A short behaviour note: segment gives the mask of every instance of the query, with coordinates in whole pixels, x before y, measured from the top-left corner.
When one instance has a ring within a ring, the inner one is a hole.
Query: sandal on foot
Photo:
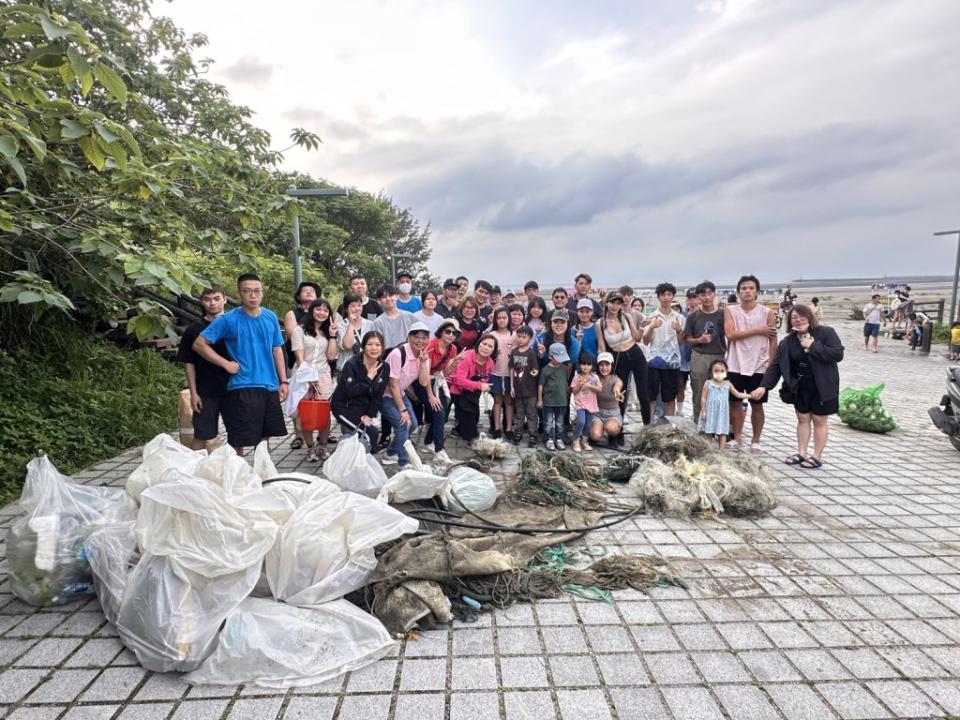
[[[762,452],[760,443],[751,443],[750,448],[750,452],[753,454],[759,454]]]
[[[788,465],[802,465],[807,459],[803,456],[799,454],[794,454],[792,457],[786,458],[783,462]]]
[[[301,449],[303,446],[303,439],[298,437],[297,437],[290,441],[290,448],[293,450]]]
[[[821,468],[823,463],[818,459],[812,456],[806,459],[801,463],[801,467],[808,469],[816,469]]]

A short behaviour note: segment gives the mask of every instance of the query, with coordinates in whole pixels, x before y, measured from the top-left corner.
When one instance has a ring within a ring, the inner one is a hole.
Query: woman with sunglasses
[[[414,390],[423,408],[426,425],[423,450],[433,451],[437,460],[444,463],[452,463],[444,448],[445,436],[444,427],[450,402],[450,394],[447,379],[459,363],[462,357],[455,342],[460,333],[457,320],[453,318],[445,318],[440,324],[425,349],[430,362],[430,379],[428,385],[415,384]]]

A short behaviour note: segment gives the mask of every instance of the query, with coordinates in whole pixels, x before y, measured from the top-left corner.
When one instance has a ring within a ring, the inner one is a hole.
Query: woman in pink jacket
[[[461,438],[468,441],[468,447],[472,449],[479,435],[477,428],[480,414],[479,400],[481,392],[490,392],[489,378],[497,353],[497,339],[487,333],[481,337],[475,349],[465,351],[459,364],[448,381],[449,387],[456,410],[456,428]]]

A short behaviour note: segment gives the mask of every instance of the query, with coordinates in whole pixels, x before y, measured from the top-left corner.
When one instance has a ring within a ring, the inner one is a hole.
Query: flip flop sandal
[[[759,443],[751,443],[750,448],[750,452],[753,454],[759,454],[762,452],[761,447]]]
[[[811,456],[805,460],[801,463],[801,467],[808,469],[816,469],[821,468],[823,464],[820,460],[816,458]]]
[[[290,446],[291,449],[296,450],[303,448],[303,438],[296,437],[291,441]]]
[[[784,460],[783,462],[788,465],[802,465],[807,459],[803,456],[799,454],[794,454],[794,455]]]

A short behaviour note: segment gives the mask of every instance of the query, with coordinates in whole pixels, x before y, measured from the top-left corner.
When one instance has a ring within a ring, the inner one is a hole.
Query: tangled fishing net
[[[506,456],[511,446],[502,439],[493,439],[482,433],[474,444],[473,450],[482,457],[492,460],[497,460]]]
[[[599,468],[571,454],[550,454],[540,450],[523,458],[517,479],[510,493],[517,500],[537,505],[565,505],[583,510],[602,511],[606,505],[600,489],[610,490]]]
[[[640,491],[645,507],[652,512],[682,516],[699,514],[704,515],[726,513],[735,517],[759,517],[767,514],[776,506],[772,478],[763,466],[751,458],[730,453],[709,452],[697,459],[689,459],[682,454],[670,465],[651,457],[635,471],[628,484]]]
[[[672,424],[666,424],[646,426],[639,434],[633,448],[635,453],[656,458],[666,463],[674,463],[681,455],[690,458],[699,458],[712,452],[713,446],[706,436],[700,434],[692,424]]]
[[[577,549],[560,545],[542,550],[526,567],[493,575],[459,579],[457,589],[464,595],[481,603],[505,609],[515,602],[559,597],[562,593],[571,593],[588,599],[613,602],[611,592],[629,587],[643,592],[653,586],[687,586],[672,571],[663,558],[639,554],[613,555],[595,560],[585,567],[578,567],[577,563],[595,558],[598,554],[588,546]]]

